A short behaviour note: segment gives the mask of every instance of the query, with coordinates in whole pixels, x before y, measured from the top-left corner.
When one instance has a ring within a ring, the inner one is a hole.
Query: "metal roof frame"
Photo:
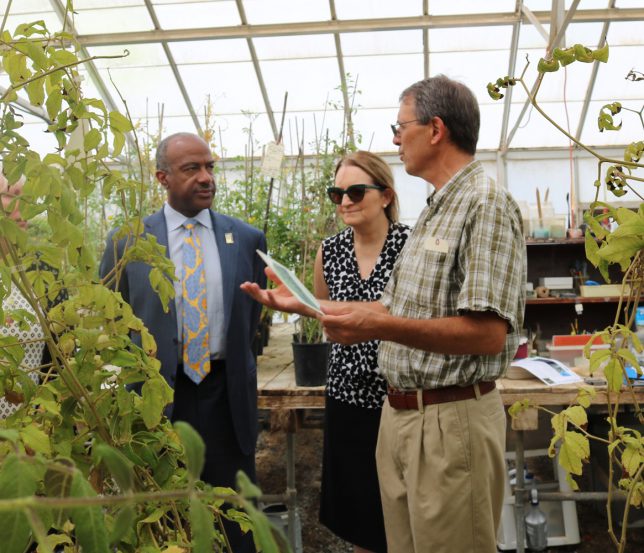
[[[524,12],[520,13],[469,14],[459,15],[424,15],[412,17],[323,21],[217,27],[92,34],[79,35],[78,40],[84,46],[98,46],[183,41],[270,37],[296,35],[304,35],[424,29],[510,25],[517,23],[531,23]],[[575,10],[574,22],[637,21],[644,20],[644,8],[630,8],[626,9],[609,8],[597,9]],[[539,23],[550,23],[551,11],[537,11],[532,13]]]
[[[179,71],[173,55],[166,41],[161,41],[161,45],[167,58],[170,67],[193,122],[193,123],[201,136],[203,134],[203,130],[199,121],[198,117]],[[154,26],[156,30],[161,30],[161,26],[157,17],[155,9],[150,0],[144,0],[147,9]]]

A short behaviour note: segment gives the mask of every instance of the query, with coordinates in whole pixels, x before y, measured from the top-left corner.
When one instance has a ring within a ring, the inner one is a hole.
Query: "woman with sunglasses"
[[[348,346],[333,343],[330,354],[325,406],[325,423],[320,518],[321,522],[341,538],[353,544],[355,553],[386,552],[386,541],[375,461],[375,449],[382,405],[386,394],[386,382],[379,373],[377,362],[378,340]],[[326,189],[330,200],[337,205],[337,213],[347,226],[343,231],[324,240],[317,253],[314,280],[314,294],[321,299],[352,301],[374,301],[379,299],[389,278],[395,262],[410,232],[410,228],[397,222],[398,208],[391,170],[383,159],[369,152],[358,151],[343,158],[336,166],[334,186]]]

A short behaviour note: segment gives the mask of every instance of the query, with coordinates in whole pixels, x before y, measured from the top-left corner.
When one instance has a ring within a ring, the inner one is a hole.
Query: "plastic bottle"
[[[545,551],[547,547],[547,517],[539,507],[538,494],[536,487],[532,487],[531,492],[530,507],[525,517],[526,538],[528,548],[532,551]]]

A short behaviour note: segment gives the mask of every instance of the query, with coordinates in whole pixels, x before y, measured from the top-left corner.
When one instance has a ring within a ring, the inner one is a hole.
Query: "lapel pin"
[[[233,233],[225,233],[225,240],[226,244],[234,244],[234,240]]]

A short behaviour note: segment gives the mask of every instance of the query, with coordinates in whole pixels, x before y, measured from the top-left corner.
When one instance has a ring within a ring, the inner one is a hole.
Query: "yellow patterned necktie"
[[[182,252],[183,256],[183,275],[182,288],[183,310],[183,362],[185,374],[198,385],[210,371],[209,333],[207,311],[206,284],[201,243],[195,231],[197,222],[193,219],[187,219],[183,225],[186,230]]]

